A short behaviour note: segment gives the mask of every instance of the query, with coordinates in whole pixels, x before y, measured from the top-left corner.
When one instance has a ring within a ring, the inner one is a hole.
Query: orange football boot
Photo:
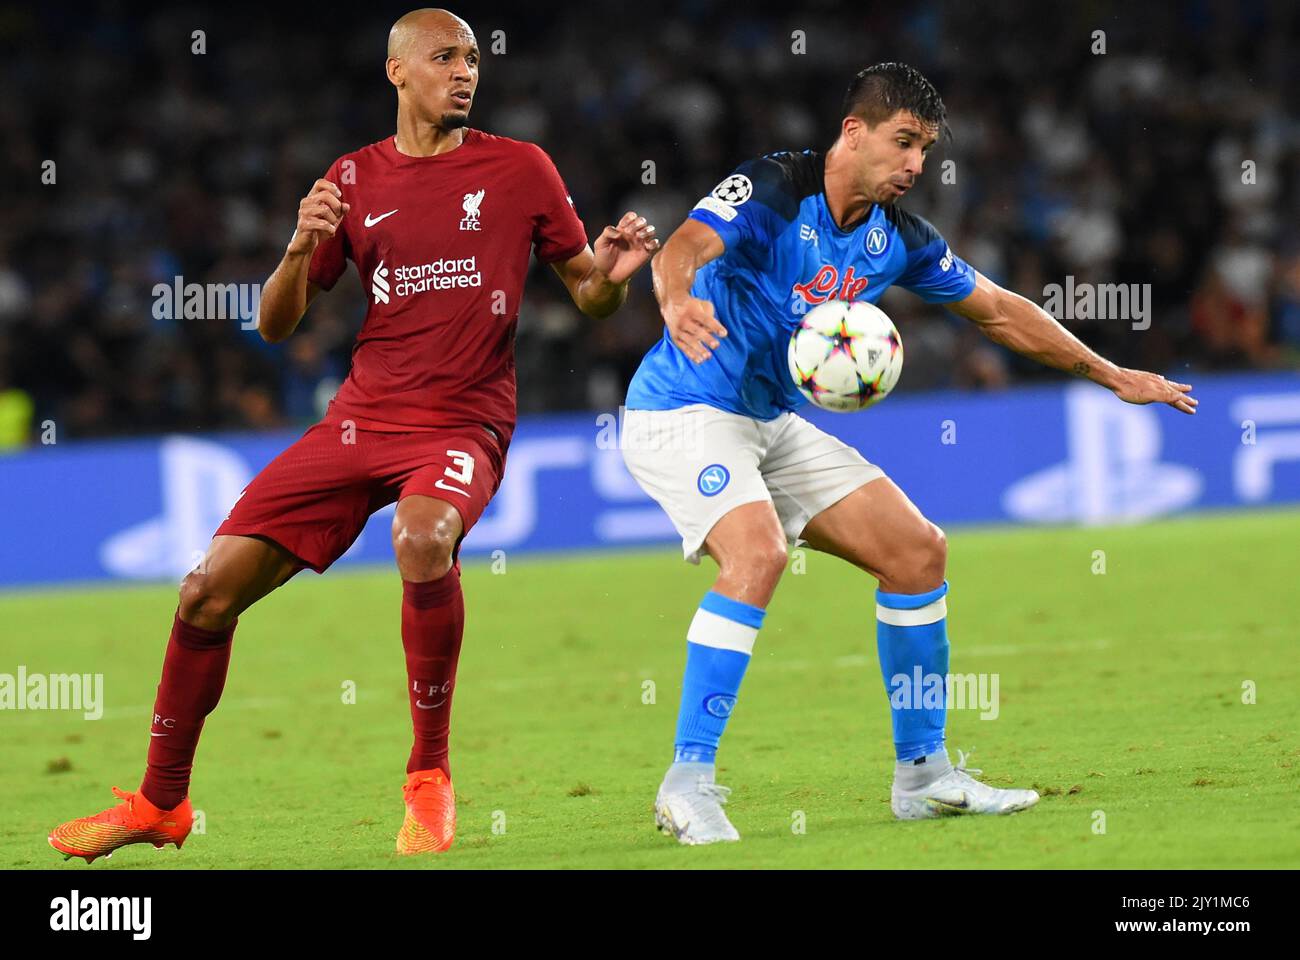
[[[445,851],[453,844],[455,833],[455,799],[452,786],[446,775],[440,768],[409,773],[403,791],[406,810],[404,822],[397,836],[396,847],[397,853],[408,854]]]
[[[101,856],[110,856],[117,848],[130,844],[147,842],[160,849],[167,843],[173,843],[179,850],[190,833],[193,822],[193,811],[189,798],[184,799],[174,810],[165,811],[156,807],[140,792],[126,792],[114,786],[111,791],[124,802],[92,816],[75,819],[57,826],[48,836],[49,844],[70,859],[74,856],[84,857],[89,864]]]

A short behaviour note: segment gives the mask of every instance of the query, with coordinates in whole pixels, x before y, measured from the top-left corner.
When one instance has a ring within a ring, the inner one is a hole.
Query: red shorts
[[[500,485],[505,457],[496,440],[481,426],[423,432],[391,433],[353,429],[347,432],[340,424],[322,421],[311,427],[301,438],[275,458],[250,482],[215,535],[265,536],[288,550],[318,573],[323,572],[353,544],[371,515],[378,509],[412,494],[438,498],[454,505],[461,516],[464,536],[476,523]]]

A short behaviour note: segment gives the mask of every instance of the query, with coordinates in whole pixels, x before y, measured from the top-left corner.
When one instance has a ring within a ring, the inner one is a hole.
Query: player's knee
[[[898,554],[898,559],[891,570],[887,571],[891,586],[885,588],[890,592],[921,593],[934,589],[941,585],[946,575],[947,545],[945,534],[937,525],[927,522]]]
[[[788,554],[786,543],[782,540],[774,540],[751,544],[720,564],[720,572],[725,575],[742,577],[746,579],[774,585],[780,578],[787,564]]]
[[[435,518],[394,524],[393,539],[398,566],[403,579],[411,581],[425,581],[439,579],[451,570],[458,533],[455,524],[448,518]]]
[[[946,575],[946,563],[948,554],[946,536],[941,528],[931,522],[928,532],[923,539],[924,547],[924,555],[923,568],[928,580],[935,580],[935,587],[940,585]]]
[[[190,625],[208,630],[222,630],[231,625],[239,613],[237,600],[232,591],[222,589],[210,573],[202,573],[196,570],[187,575],[182,581],[179,593],[179,612],[181,620]]]

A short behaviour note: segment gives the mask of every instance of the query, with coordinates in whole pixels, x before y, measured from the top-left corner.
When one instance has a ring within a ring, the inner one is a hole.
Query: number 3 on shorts
[[[467,452],[450,449],[445,452],[451,458],[452,466],[446,467],[445,476],[460,484],[467,486],[471,483],[474,469],[474,457]],[[435,482],[435,487],[470,497],[470,492],[449,485],[441,478]]]

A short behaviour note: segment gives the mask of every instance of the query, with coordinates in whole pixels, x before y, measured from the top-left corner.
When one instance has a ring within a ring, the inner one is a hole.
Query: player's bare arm
[[[966,298],[948,305],[953,312],[973,321],[989,339],[1048,366],[1085,377],[1111,390],[1119,398],[1132,404],[1165,403],[1187,414],[1194,414],[1198,401],[1189,395],[1192,385],[1171,381],[1155,373],[1119,367],[1088,348],[1047,312],[1024,297],[1001,287],[978,273],[976,287]]]
[[[306,197],[301,200],[295,232],[280,263],[264,285],[258,309],[258,330],[263,339],[272,343],[284,340],[294,332],[306,309],[321,288],[307,279],[313,253],[321,239],[335,234],[351,205],[343,201],[338,185],[324,179],[316,181]]]
[[[615,226],[607,226],[595,242],[594,251],[590,245],[569,260],[551,264],[565,284],[579,310],[593,319],[602,319],[614,313],[626,299],[628,281],[653,255],[661,244],[655,236],[655,227],[634,212],[629,210]]]
[[[696,363],[703,363],[712,356],[711,351],[719,346],[719,339],[728,333],[715,316],[713,304],[706,300],[693,297],[690,292],[698,269],[724,253],[725,243],[714,229],[696,220],[687,220],[672,235],[652,264],[654,290],[665,322],[674,344]]]

